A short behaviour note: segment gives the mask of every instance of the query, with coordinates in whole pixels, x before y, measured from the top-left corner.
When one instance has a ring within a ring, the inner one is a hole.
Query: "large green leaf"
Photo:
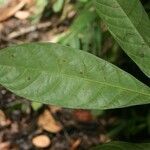
[[[100,16],[106,23],[111,33],[125,51],[136,63],[141,69],[144,73],[150,77],[150,21],[144,9],[139,0],[95,0],[95,4],[97,11]]]
[[[31,44],[26,44],[15,46],[10,47],[0,51],[0,83],[15,93],[19,95],[35,101],[67,107],[104,109],[129,106],[133,105],[150,103],[150,88],[143,84],[127,73],[123,71],[111,64],[91,54],[56,44],[40,43],[35,43]]]
[[[150,148],[150,143],[146,143],[142,144],[144,143],[138,144],[136,144],[124,142],[119,142],[115,141],[117,142],[109,142],[111,143],[101,145],[91,149],[92,150],[149,150]]]

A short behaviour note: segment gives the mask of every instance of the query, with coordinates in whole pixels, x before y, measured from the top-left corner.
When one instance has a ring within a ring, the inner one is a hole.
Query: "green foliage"
[[[56,1],[53,5],[52,7],[55,13],[56,12],[57,13],[58,12],[63,8],[64,0],[56,0]]]
[[[79,12],[79,14],[72,25],[69,32],[59,41],[62,45],[46,43],[36,43],[19,45],[7,48],[0,51],[0,84],[1,84],[16,94],[29,99],[33,101],[32,106],[35,110],[40,108],[41,104],[35,102],[35,101],[47,104],[59,105],[60,106],[74,108],[99,109],[92,112],[95,115],[104,113],[103,109],[120,108],[135,105],[146,104],[150,103],[150,88],[139,81],[131,75],[127,73],[115,66],[99,58],[86,52],[90,52],[100,57],[100,52],[102,45],[103,37],[109,36],[101,32],[100,21],[98,18],[98,14],[106,24],[110,32],[119,44],[132,60],[133,59],[140,68],[146,75],[150,76],[150,22],[148,17],[139,0],[94,0],[95,4],[94,8],[92,1],[88,0],[78,0],[78,4],[83,7],[83,10]],[[139,125],[138,129],[134,130],[134,126],[141,121],[147,122],[148,126],[150,124],[149,113],[148,117],[142,118],[135,116],[133,121],[129,116],[128,121],[121,121],[120,125],[115,128],[108,134],[112,135],[116,134],[121,130],[125,128],[132,134],[145,128],[145,124]],[[146,150],[150,149],[150,144],[134,144],[122,142],[112,142],[107,144],[101,145],[92,150],[122,150],[127,149],[142,150],[140,149]],[[37,0],[37,5],[41,9],[38,9],[34,19],[39,20],[41,13],[48,2],[46,1]],[[56,0],[52,7],[55,12],[60,12],[63,8],[64,0]],[[119,45],[115,43],[112,47],[112,49],[116,56]],[[149,11],[149,4],[144,7]],[[114,60],[115,58],[114,53],[110,60]],[[61,46],[63,45],[69,45],[71,47]],[[98,13],[95,12],[95,7]],[[77,50],[81,49],[85,51]]]
[[[32,101],[32,106],[33,110],[37,111],[40,107],[41,109],[42,103],[34,102],[33,102]]]
[[[102,36],[100,27],[99,22],[98,16],[95,11],[91,2],[89,2],[84,6],[83,10],[78,12],[79,15],[77,17],[71,26],[69,32],[59,40],[59,44],[60,43],[64,45],[68,45],[74,48],[79,49],[90,52],[98,56],[100,55],[101,44]]]
[[[39,22],[40,18],[41,20],[42,13],[46,5],[48,4],[49,0],[43,0],[45,1],[41,0],[35,0],[36,6],[35,5],[36,9],[36,10],[33,15],[30,19],[31,19],[33,23],[35,23]]]
[[[97,11],[100,16],[106,23],[109,29],[109,30],[114,37],[127,54],[134,60],[144,73],[150,77],[150,25],[150,21],[139,0],[131,0],[133,1],[125,0],[95,0],[95,4]]]
[[[148,87],[137,80],[132,76],[109,63],[97,57],[82,51],[76,50],[69,47],[62,46],[57,44],[36,43],[32,44],[26,44],[15,46],[10,47],[0,51],[0,83],[15,93],[21,96],[25,97],[34,101],[38,101],[44,103],[58,105],[66,107],[79,108],[100,109],[104,109],[124,107],[134,105],[150,103],[150,91],[149,87]],[[128,98],[125,96],[128,95]]]
[[[102,145],[96,147],[91,149],[92,150],[149,150],[150,148],[150,144],[148,143],[136,144],[124,142],[120,142],[116,141],[117,142],[112,142]]]
[[[117,137],[123,137],[122,139],[130,141],[134,141],[135,143],[136,139],[132,137],[135,137],[140,138],[139,134],[140,135],[143,133],[149,135],[150,133],[149,126],[150,128],[149,122],[150,120],[149,105],[141,106],[132,107],[124,109],[120,109],[104,111],[104,113],[100,116],[104,118],[106,117],[104,116],[111,116],[111,118],[116,117],[117,117],[113,123],[107,128],[107,135],[112,139],[116,138]]]
[[[60,39],[58,36],[58,42],[64,45],[70,46],[74,48],[83,50],[93,54],[106,60],[112,63],[116,63],[117,65],[117,60],[120,54],[120,48],[113,38],[111,36],[107,29],[103,29],[105,28],[104,23],[100,20],[98,15],[95,10],[93,3],[93,1],[86,1],[86,2],[83,6],[83,3],[79,2],[76,4],[77,14],[72,24],[69,29],[65,34],[63,33],[60,37]]]

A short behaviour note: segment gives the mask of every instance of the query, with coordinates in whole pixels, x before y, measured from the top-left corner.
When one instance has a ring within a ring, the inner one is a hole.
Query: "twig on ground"
[[[11,39],[13,39],[21,36],[34,31],[41,29],[50,27],[52,24],[51,22],[45,22],[43,23],[38,23],[40,24],[30,26],[25,28],[21,28],[17,31],[11,32],[8,36],[7,38],[10,40]]]

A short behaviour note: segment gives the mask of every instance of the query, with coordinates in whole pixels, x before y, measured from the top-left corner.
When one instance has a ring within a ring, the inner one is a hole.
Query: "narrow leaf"
[[[32,43],[9,47],[0,51],[0,83],[15,93],[23,97],[36,101],[48,104],[52,104],[67,107],[78,108],[101,109],[116,108],[134,105],[150,103],[150,88],[145,85],[137,80],[132,76],[109,63],[93,55],[80,50],[76,50],[72,48],[63,46],[57,44],[39,43]]]
[[[115,141],[117,142],[111,142],[107,144],[100,145],[96,147],[91,149],[92,150],[149,150],[150,148],[150,143],[146,143],[136,144],[124,142],[119,142]]]
[[[111,33],[118,42],[120,45],[124,50],[135,62],[141,69],[144,73],[150,77],[150,21],[144,9],[139,0],[95,0],[95,4],[97,11],[99,15],[106,23]]]

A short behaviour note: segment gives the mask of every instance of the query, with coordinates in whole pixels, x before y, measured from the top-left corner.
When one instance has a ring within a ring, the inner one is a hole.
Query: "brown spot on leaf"
[[[79,73],[83,75],[83,71],[79,71],[81,72]]]
[[[63,62],[66,62],[66,60],[63,60]]]
[[[141,53],[140,51],[139,56],[143,58],[144,57],[144,53],[142,51]]]
[[[32,79],[29,77],[26,79],[29,81]]]
[[[11,58],[14,58],[15,56],[15,54],[11,54]]]
[[[81,122],[89,122],[93,120],[93,117],[90,111],[86,110],[77,110],[73,111],[74,118],[78,121]]]

